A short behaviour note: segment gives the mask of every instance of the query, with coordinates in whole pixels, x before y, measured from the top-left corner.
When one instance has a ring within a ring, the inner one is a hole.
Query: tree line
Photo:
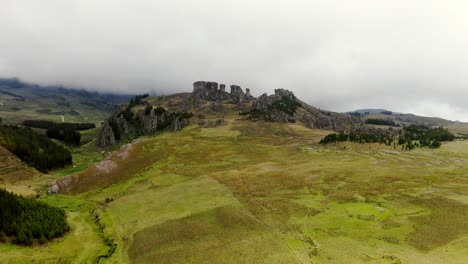
[[[410,126],[403,128],[397,136],[390,133],[382,133],[348,132],[333,133],[326,136],[320,141],[320,144],[324,144],[348,141],[360,143],[379,143],[388,145],[392,145],[396,148],[398,144],[403,150],[411,150],[420,147],[438,148],[441,146],[441,142],[448,141],[452,141],[455,139],[455,135],[443,127],[433,128],[422,125],[410,125]],[[379,131],[385,131],[384,129]]]
[[[58,123],[52,121],[44,120],[24,120],[23,123],[24,126],[46,129],[53,127],[64,128],[75,130],[86,130],[91,129],[96,127],[97,126],[93,123],[72,123],[68,122]]]
[[[0,188],[0,203],[2,207],[0,211],[0,239],[4,239],[5,236],[15,236],[13,242],[21,244],[30,245],[35,241],[43,243],[56,237],[60,237],[71,229],[67,222],[65,212],[63,209],[53,207],[39,201],[23,197],[9,192]]]
[[[72,164],[72,156],[69,150],[51,140],[43,135],[39,135],[30,128],[4,125],[0,125],[0,144],[6,148],[30,166],[31,166],[42,172],[46,172],[51,169],[64,167],[67,165]]]
[[[366,124],[383,125],[396,127],[400,127],[400,124],[395,123],[393,120],[389,119],[388,119],[370,118],[365,121]]]
[[[44,120],[26,120],[22,122],[24,126],[44,129],[48,130],[46,132],[47,137],[55,139],[62,141],[67,144],[79,146],[81,142],[81,136],[79,130],[84,130],[91,129],[96,127],[94,123],[68,123],[66,122],[62,123],[58,123],[50,121]]]
[[[128,106],[130,108],[136,105],[139,105],[143,103],[143,99],[148,98],[149,96],[149,94],[145,93],[147,94],[138,95],[133,98],[130,99]]]

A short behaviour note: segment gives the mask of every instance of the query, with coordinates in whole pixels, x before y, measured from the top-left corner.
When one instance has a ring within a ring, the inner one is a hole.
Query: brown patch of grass
[[[129,248],[129,255],[134,263],[271,263],[271,256],[276,255],[274,263],[295,263],[294,259],[280,239],[275,239],[273,235],[267,232],[266,227],[260,222],[240,209],[232,207],[223,207],[206,212],[180,219],[166,222],[160,225],[150,227],[136,233],[133,238],[133,242]]]
[[[416,248],[422,251],[429,251],[438,247],[446,244],[456,239],[460,236],[468,233],[468,206],[460,202],[442,197],[434,197],[436,198],[416,200],[412,201],[416,205],[428,208],[432,214],[421,216],[408,217],[414,224],[415,229],[408,237],[408,242]]]

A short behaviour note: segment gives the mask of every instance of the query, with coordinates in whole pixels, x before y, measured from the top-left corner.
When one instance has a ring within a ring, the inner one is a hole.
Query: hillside
[[[322,111],[304,103],[287,90],[279,89],[273,94],[256,97],[234,85],[229,92],[211,82],[195,82],[193,92],[154,97],[139,96],[110,115],[93,140],[75,151],[82,157],[101,155],[106,157],[97,163],[86,161],[84,170],[65,175],[45,175],[15,182],[15,188],[46,190],[54,195],[43,195],[40,200],[65,210],[71,229],[63,238],[53,240],[45,246],[25,247],[0,243],[0,254],[4,263],[46,262],[85,263],[415,263],[464,263],[468,256],[466,250],[468,235],[468,200],[467,185],[468,141],[459,139],[443,144],[438,149],[420,148],[409,151],[389,145],[374,143],[337,142],[325,145],[318,142],[334,130],[362,127],[362,120],[350,115]]]
[[[414,114],[408,113],[401,113],[390,111],[383,109],[360,109],[347,113],[359,116],[364,123],[369,119],[390,120],[394,121],[396,124],[400,124],[401,126],[405,126],[413,124],[422,125],[433,127],[443,126],[447,128],[454,133],[460,135],[468,135],[468,123],[456,121],[449,120],[437,117],[433,117],[419,116]]]
[[[245,92],[238,85],[231,85],[230,93],[226,91],[226,85],[213,82],[199,81],[194,83],[192,92],[149,98],[136,96],[132,103],[123,106],[109,117],[104,124],[97,137],[97,143],[101,148],[115,145],[119,140],[144,135],[152,135],[164,130],[179,131],[190,123],[194,123],[204,127],[216,127],[224,124],[224,116],[234,114],[241,118],[253,121],[263,121],[285,123],[297,123],[309,128],[317,128],[329,130],[343,131],[352,129],[361,125],[360,119],[350,115],[320,110],[305,103],[296,98],[292,92],[282,89],[276,89],[274,94],[270,95],[264,94],[258,97],[251,96],[251,91],[247,88]]]
[[[0,79],[0,115],[4,122],[9,122],[18,123],[24,120],[31,119],[38,119],[62,122],[62,115],[67,122],[98,122],[104,119],[122,103],[126,102],[132,97],[128,95],[104,94],[84,90],[70,89],[65,87],[55,86],[42,86],[23,82],[17,79]]]
[[[437,117],[432,117],[420,116],[409,113],[401,113],[390,111],[383,109],[359,109],[361,110],[356,110],[349,113],[359,113],[364,121],[365,120],[371,118],[390,119],[402,124],[418,124],[430,126],[446,126],[456,124],[457,122]]]

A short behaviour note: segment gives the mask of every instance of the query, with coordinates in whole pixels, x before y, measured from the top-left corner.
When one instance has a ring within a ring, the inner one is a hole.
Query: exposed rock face
[[[109,124],[107,120],[105,120],[97,136],[96,143],[98,147],[103,147],[101,148],[113,146],[117,143],[116,142],[115,137],[112,128]]]
[[[233,85],[229,86],[231,87],[230,95],[234,97],[238,97],[241,93],[243,95],[244,93],[241,87],[237,85]]]
[[[241,87],[237,85],[232,85],[231,84],[230,89],[231,87],[230,96],[234,103],[235,103],[239,104],[240,101],[242,101],[241,104],[242,106],[244,95],[244,93]]]
[[[211,105],[211,109],[218,112],[223,112],[223,100],[230,99],[231,103],[236,104],[236,109],[249,113],[250,118],[275,122],[294,122],[298,121],[305,124],[308,127],[341,131],[351,129],[362,124],[359,118],[348,115],[321,110],[307,105],[296,98],[293,92],[283,89],[276,89],[273,95],[262,94],[260,97],[256,98],[251,95],[251,90],[246,88],[245,93],[239,85],[230,85],[230,93],[226,93],[224,84],[219,85],[214,82],[206,82],[200,81],[194,83],[194,89],[192,95],[195,100],[195,105],[200,105],[200,103],[208,101]],[[247,102],[253,102],[253,109],[246,109]],[[208,123],[203,126],[210,126]]]
[[[302,102],[302,111],[297,115],[299,120],[303,123],[310,128],[315,128],[331,130],[342,131],[348,131],[354,129],[362,124],[361,120],[357,117],[349,115],[343,114],[320,110],[314,107],[308,105]]]
[[[251,95],[250,90],[249,88],[246,88],[246,93],[245,91],[244,99],[247,101],[253,100],[255,98]]]
[[[198,81],[193,84],[193,89],[192,96],[194,97],[195,105],[199,105],[205,101],[209,101],[216,102],[216,109],[220,108],[219,106],[226,97],[227,99],[227,94],[225,91],[225,85],[221,84],[218,90],[218,83],[214,82],[210,82]]]
[[[287,90],[281,89],[276,89],[274,95],[268,96],[266,93],[261,95],[255,102],[254,105],[253,114],[251,114],[251,117],[268,121],[277,122],[296,122],[295,112],[296,114],[296,109],[300,106],[300,102],[296,98],[293,93]]]
[[[171,126],[171,131],[174,132],[182,130],[184,127],[188,125],[188,120],[183,118],[179,116],[172,121]]]
[[[157,130],[158,125],[158,121],[161,122],[165,119],[165,113],[162,113],[161,116],[156,115],[155,110],[156,109],[152,109],[148,115],[147,115],[143,112],[140,113],[140,118],[142,125],[142,133],[145,135],[149,135],[154,134]]]
[[[257,100],[254,105],[254,109],[262,110],[266,110],[274,103],[278,101],[285,100],[287,100],[293,102],[298,102],[298,101],[295,96],[291,91],[280,88],[281,89],[275,89],[275,94],[269,96],[265,93],[260,96]]]
[[[266,92],[259,97],[258,98],[254,105],[254,109],[261,110],[267,110],[268,106],[272,104],[272,100],[270,100],[270,98],[267,94]]]
[[[126,120],[121,113],[119,117],[113,117],[116,125],[116,129],[117,129],[120,136],[121,137],[126,137],[130,134],[128,122]]]

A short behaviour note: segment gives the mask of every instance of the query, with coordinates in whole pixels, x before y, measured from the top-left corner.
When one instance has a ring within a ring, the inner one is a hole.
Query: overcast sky
[[[0,77],[18,77],[24,80],[44,84],[61,84],[97,90],[137,93],[151,91],[168,93],[191,90],[193,81],[204,80],[250,87],[254,96],[280,88],[292,90],[300,99],[324,109],[346,111],[361,108],[385,108],[391,110],[468,121],[468,1],[464,0],[322,0],[257,1],[253,0],[144,1],[132,0],[0,0]]]

